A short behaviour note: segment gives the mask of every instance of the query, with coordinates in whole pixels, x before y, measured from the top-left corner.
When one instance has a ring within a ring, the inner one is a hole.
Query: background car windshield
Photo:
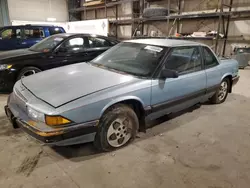
[[[59,36],[51,36],[53,37],[49,37],[44,39],[30,48],[30,50],[38,52],[49,52],[55,47],[62,41],[63,41],[65,37]]]
[[[126,43],[120,43],[96,58],[90,62],[94,65],[97,65],[101,67],[105,67],[111,69],[112,69],[134,75],[139,76],[147,77],[152,75],[157,66],[158,65],[166,50],[166,48],[162,47],[144,44],[132,43],[124,42]]]

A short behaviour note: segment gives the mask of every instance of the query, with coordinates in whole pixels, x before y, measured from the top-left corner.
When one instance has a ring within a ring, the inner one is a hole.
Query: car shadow
[[[83,143],[85,144],[80,144],[69,146],[55,146],[51,147],[52,150],[64,158],[68,159],[75,162],[88,160],[102,155],[105,153],[99,151],[94,147],[93,143]]]
[[[147,129],[146,133],[141,137],[139,133],[135,142],[139,142],[145,139],[147,139],[153,136],[158,135],[176,128],[180,127],[183,123],[173,124],[168,124],[167,122],[176,118],[183,115],[184,114],[192,112],[195,110],[199,109],[201,105],[197,103],[197,105],[191,107],[176,113],[171,114],[163,116],[153,121],[148,122],[147,125]],[[63,147],[59,147],[57,146],[52,148],[55,152],[63,157],[75,162],[83,161],[91,159],[105,154],[105,152],[101,152],[96,149],[95,148],[93,144],[94,143],[88,143],[84,144],[81,144]],[[197,118],[198,114],[197,116],[193,116],[187,121],[192,121]]]
[[[149,128],[153,128],[153,127],[163,123],[170,120],[174,119],[184,114],[193,112],[195,110],[199,109],[201,106],[201,104],[197,104],[193,106],[178,112],[169,114],[167,115],[165,115],[155,120],[151,121],[147,123],[147,129]]]

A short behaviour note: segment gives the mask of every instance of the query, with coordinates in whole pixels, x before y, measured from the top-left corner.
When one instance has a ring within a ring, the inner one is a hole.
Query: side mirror
[[[167,78],[178,78],[178,76],[179,76],[177,71],[172,70],[168,69],[164,69],[161,71],[160,78],[166,79]]]

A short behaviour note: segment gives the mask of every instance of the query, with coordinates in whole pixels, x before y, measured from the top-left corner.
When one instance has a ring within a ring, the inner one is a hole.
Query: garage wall
[[[63,22],[68,21],[68,14],[67,1],[65,0],[8,0],[9,12],[10,20],[14,20],[33,21],[47,21],[47,18],[56,18],[57,23],[58,22]]]
[[[9,20],[8,5],[7,0],[0,0],[0,27],[3,26],[9,25],[10,21]]]
[[[132,7],[131,2],[129,2],[127,3],[119,4],[118,7],[118,19],[130,19],[131,17],[132,11]],[[102,9],[97,9],[95,14],[95,10],[90,10],[86,11],[86,19],[90,20],[93,19],[101,19],[106,17],[105,13],[105,9],[104,8]],[[131,25],[125,25],[123,26],[118,26],[117,31],[117,36],[120,38],[127,38],[131,37],[132,34]],[[107,8],[107,16],[109,20],[115,19],[115,7],[110,7],[112,8]],[[113,35],[114,35],[115,31],[115,27],[113,26],[111,26],[109,30],[109,33]],[[82,20],[84,20],[84,12],[81,13]],[[85,2],[82,0],[81,4],[83,4]]]

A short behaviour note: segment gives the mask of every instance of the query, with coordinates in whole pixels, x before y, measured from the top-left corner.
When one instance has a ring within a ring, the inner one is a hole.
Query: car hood
[[[85,63],[76,64],[53,69],[30,76],[22,79],[22,84],[31,92],[38,98],[42,100],[56,108],[74,100],[92,94],[96,92],[122,84],[128,82],[133,81],[138,79],[131,76],[118,73],[107,70]]]
[[[31,55],[39,53],[40,52],[35,52],[28,49],[21,49],[17,50],[12,50],[8,51],[0,52],[0,60],[2,60],[12,58],[17,58],[21,56]]]

